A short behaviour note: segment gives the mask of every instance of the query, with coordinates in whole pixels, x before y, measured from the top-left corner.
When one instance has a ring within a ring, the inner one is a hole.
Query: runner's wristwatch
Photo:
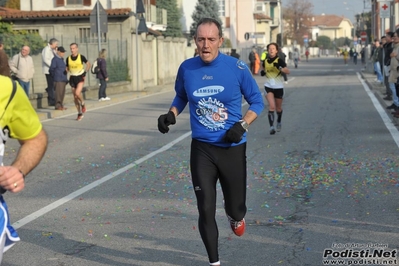
[[[245,120],[239,120],[239,122],[240,122],[242,127],[247,131],[248,131],[249,125]]]

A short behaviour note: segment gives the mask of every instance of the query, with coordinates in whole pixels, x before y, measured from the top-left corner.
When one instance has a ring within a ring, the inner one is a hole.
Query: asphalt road
[[[282,131],[270,136],[266,109],[249,130],[247,155],[248,163],[248,198],[247,229],[243,238],[235,237],[229,228],[222,205],[222,195],[219,187],[217,218],[220,234],[220,254],[222,265],[272,265],[327,265],[326,260],[341,256],[345,257],[340,265],[355,264],[354,259],[363,259],[364,265],[378,265],[371,256],[377,246],[384,251],[384,260],[397,260],[396,250],[399,246],[398,205],[398,130],[360,75],[361,65],[344,66],[342,58],[314,58],[307,62],[301,61],[298,70],[292,67],[285,93]],[[20,234],[21,242],[5,253],[2,265],[11,266],[38,265],[55,266],[139,265],[172,266],[208,265],[206,254],[198,232],[196,203],[189,173],[190,130],[187,112],[183,113],[167,135],[159,134],[156,125],[157,117],[168,109],[174,93],[169,91],[112,105],[89,109],[81,123],[75,120],[75,113],[42,122],[49,135],[49,148],[41,164],[28,176],[26,190],[16,195],[6,193],[12,221]],[[18,145],[14,140],[8,142],[6,163],[12,161]],[[262,77],[256,76],[262,91]]]

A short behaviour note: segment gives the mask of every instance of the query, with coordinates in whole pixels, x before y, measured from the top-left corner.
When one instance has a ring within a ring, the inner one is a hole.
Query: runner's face
[[[78,49],[77,45],[71,45],[70,48],[71,53],[74,57],[75,56],[78,54]]]
[[[271,44],[270,46],[269,44],[268,52],[270,57],[273,58],[277,55],[277,50],[276,46]]]
[[[213,61],[217,57],[219,48],[223,42],[223,38],[219,37],[219,31],[216,25],[212,23],[206,23],[201,25],[197,28],[197,32],[194,40],[196,44],[200,57],[205,63],[209,63]]]

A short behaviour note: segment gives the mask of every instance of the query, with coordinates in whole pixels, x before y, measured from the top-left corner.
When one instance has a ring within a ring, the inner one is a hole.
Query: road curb
[[[107,106],[126,101],[141,98],[150,95],[169,91],[173,90],[173,84],[166,84],[168,85],[150,87],[143,91],[127,92],[118,94],[108,95],[112,100],[106,101],[101,101],[101,102],[96,99],[91,98],[89,99],[85,99],[85,103],[87,110],[88,110],[104,106]],[[61,117],[66,115],[75,114],[77,115],[77,109],[73,103],[69,103],[64,106],[68,109],[63,111],[55,110],[54,107],[48,107],[36,109],[36,113],[41,121]]]
[[[394,117],[389,109],[386,109],[388,106],[392,104],[392,101],[388,101],[383,99],[384,97],[382,90],[386,91],[385,90],[385,85],[380,87],[377,87],[375,84],[374,85],[372,80],[369,79],[374,78],[376,77],[368,75],[370,77],[365,76],[367,75],[367,74],[362,71],[360,73],[362,77],[365,81],[366,83],[373,92],[376,97],[388,115],[390,118],[391,116],[392,121],[396,126],[398,119],[399,118]]]

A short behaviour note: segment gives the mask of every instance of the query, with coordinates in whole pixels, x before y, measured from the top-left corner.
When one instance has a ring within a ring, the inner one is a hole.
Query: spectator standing
[[[56,102],[54,92],[55,91],[54,82],[52,78],[52,75],[50,75],[49,70],[52,60],[56,54],[57,52],[58,40],[54,38],[51,38],[48,43],[46,47],[43,48],[42,53],[42,71],[46,78],[47,84],[46,93],[47,91],[48,97],[48,105],[50,106],[54,106]]]
[[[354,49],[353,56],[353,62],[356,66],[357,64],[358,52],[355,50]]]
[[[378,40],[376,40],[374,44],[375,46],[375,47],[372,54],[372,59],[371,57],[374,66],[374,70],[377,76],[378,77],[374,80],[379,84],[383,84],[384,80],[382,74],[381,69],[383,58],[382,53],[382,49]]]
[[[354,53],[354,49],[352,48],[350,48],[349,53],[350,60],[354,59],[353,58]]]
[[[0,265],[3,257],[3,253],[12,247],[16,242],[20,241],[18,234],[11,224],[7,205],[5,201],[4,193],[8,191],[12,193],[17,193],[22,191],[25,187],[25,176],[33,170],[40,162],[46,150],[47,144],[47,136],[36,113],[18,82],[12,80],[8,77],[4,76],[0,76],[1,91],[0,104],[1,108],[0,117],[0,123],[1,127],[0,132],[0,222]],[[3,158],[5,153],[5,144],[9,137],[19,140],[20,147],[14,160],[11,165],[4,166]],[[0,59],[0,68],[2,68],[10,62]]]
[[[231,51],[230,56],[234,57],[238,59],[240,58],[240,53],[239,55],[236,51],[236,49],[231,49]]]
[[[84,115],[82,115],[86,112],[86,108],[82,93],[83,86],[85,81],[86,72],[90,70],[90,63],[85,56],[80,54],[77,43],[71,43],[70,46],[71,54],[66,60],[67,72],[68,70],[70,74],[69,83],[71,87],[74,98],[75,107],[77,108],[78,113],[76,121],[81,121]]]
[[[11,77],[11,73],[10,68],[8,63],[9,61],[8,57],[4,50],[4,46],[3,41],[0,37],[0,62],[8,62],[6,63],[0,64],[0,75],[7,76],[7,77]]]
[[[207,251],[210,265],[220,265],[218,249],[218,227],[215,219],[216,209],[216,185],[219,180],[223,193],[225,211],[231,228],[236,235],[241,236],[245,233],[246,195],[246,167],[246,133],[249,126],[257,117],[264,108],[263,100],[259,89],[247,66],[244,62],[220,53],[219,49],[223,42],[222,27],[217,20],[210,18],[203,18],[198,22],[194,38],[199,51],[199,57],[191,58],[183,62],[178,70],[175,86],[176,94],[168,113],[160,116],[158,120],[158,128],[161,133],[168,133],[170,125],[176,124],[176,118],[184,109],[189,104],[192,138],[190,160],[190,167],[193,187],[197,200],[197,206],[199,214],[198,226],[201,237]],[[241,105],[243,95],[249,105],[248,109],[243,116]],[[203,79],[204,72],[208,78]]]
[[[28,46],[23,46],[19,54],[14,55],[10,61],[9,59],[9,65],[11,70],[15,75],[16,79],[23,89],[28,97],[29,97],[30,80],[33,78],[35,72],[34,70],[34,66],[32,58],[29,54],[30,54],[30,47]]]
[[[108,76],[106,62],[105,57],[106,59],[106,49],[102,49],[99,53],[99,57],[97,59],[97,64],[99,68],[99,72],[95,76],[99,79],[100,85],[98,98],[99,96],[99,101],[103,101],[110,100],[110,98],[106,96],[106,93],[107,83],[109,79]]]
[[[255,52],[255,62],[254,71],[254,75],[258,75],[260,68],[260,64],[261,62],[258,54],[256,50]]]
[[[256,50],[257,49],[253,48],[250,53],[249,56],[250,68],[253,75],[255,72],[255,63],[256,59],[255,56]]]
[[[5,51],[0,49],[0,62],[7,62],[7,64],[0,64],[0,75],[7,76],[7,77],[11,77],[10,72],[10,68],[8,62],[9,60],[7,54],[4,52]]]
[[[293,52],[289,51],[288,56],[288,64],[291,64],[293,59],[292,57],[292,53]]]
[[[399,94],[397,88],[399,89],[399,85],[397,83],[399,77],[399,73],[398,69],[399,65],[399,29],[398,31],[397,29],[392,38],[393,42],[393,49],[390,55],[390,66],[389,79],[388,79],[390,87],[392,94],[393,102],[389,107],[388,105],[387,109],[391,109],[393,111],[393,115],[398,118],[399,116]]]
[[[390,87],[389,81],[390,69],[391,54],[393,50],[393,45],[392,38],[394,34],[393,32],[387,32],[385,38],[385,42],[382,47],[383,51],[383,70],[384,82],[386,89],[386,93],[385,91],[386,96],[382,99],[390,101],[393,99],[392,96],[392,91]]]
[[[49,74],[54,82],[55,92],[55,110],[59,110],[62,111],[67,109],[63,104],[65,95],[66,85],[68,83],[66,67],[66,64],[64,60],[64,56],[66,51],[64,47],[58,47],[56,55],[52,59],[49,70]]]
[[[297,48],[295,48],[293,54],[292,54],[295,67],[296,68],[298,67],[299,57],[299,52]]]
[[[305,52],[306,60],[307,63],[308,61],[309,55],[309,51],[308,48]]]
[[[365,63],[365,47],[362,47],[361,52],[360,50],[361,61],[362,65],[365,65],[366,61]]]

